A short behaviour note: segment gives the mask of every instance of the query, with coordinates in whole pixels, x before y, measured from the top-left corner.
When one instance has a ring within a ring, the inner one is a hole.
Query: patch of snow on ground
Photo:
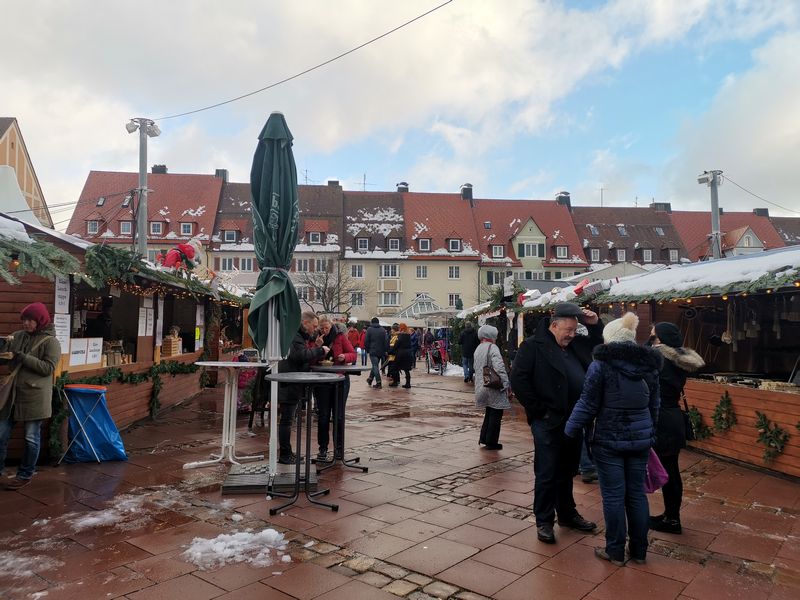
[[[254,533],[241,532],[232,534],[221,534],[214,539],[194,538],[190,546],[182,555],[187,560],[202,570],[208,570],[221,567],[226,564],[246,562],[256,567],[264,567],[272,565],[277,560],[278,552],[282,552],[286,546],[286,542],[282,534],[272,529],[266,529],[260,532]],[[288,555],[284,555],[279,559],[284,562],[290,562],[292,558]]]
[[[24,578],[34,576],[34,571],[43,571],[53,569],[64,564],[62,562],[43,556],[31,556],[5,551],[0,551],[0,579],[17,578]]]
[[[444,375],[447,376],[458,376],[463,378],[464,374],[463,366],[452,364],[454,363],[448,363]]]

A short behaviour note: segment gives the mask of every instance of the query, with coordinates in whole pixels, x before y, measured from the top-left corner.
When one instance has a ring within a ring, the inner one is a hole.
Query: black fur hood
[[[663,361],[661,353],[654,349],[631,342],[613,342],[598,346],[594,349],[593,356],[595,360],[605,362],[631,376],[643,376],[650,373],[659,373]]]

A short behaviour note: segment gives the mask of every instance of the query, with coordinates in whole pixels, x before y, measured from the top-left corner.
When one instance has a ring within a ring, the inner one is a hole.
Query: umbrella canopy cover
[[[280,353],[285,356],[300,325],[300,307],[298,297],[288,273],[297,239],[298,223],[298,199],[296,167],[292,151],[292,136],[282,113],[272,113],[261,131],[251,170],[251,188],[253,199],[254,243],[256,258],[261,271],[258,278],[256,290],[250,305],[248,323],[252,339],[257,347],[262,351],[266,348],[269,328],[275,324],[268,317],[268,305],[273,302],[274,316],[280,323]]]

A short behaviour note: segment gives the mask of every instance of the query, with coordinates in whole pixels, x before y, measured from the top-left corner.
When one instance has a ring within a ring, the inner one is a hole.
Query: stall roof
[[[797,280],[800,272],[800,247],[786,247],[758,253],[683,265],[674,265],[656,272],[627,278],[612,286],[603,296],[613,301],[647,299],[660,299],[763,290],[792,284]]]

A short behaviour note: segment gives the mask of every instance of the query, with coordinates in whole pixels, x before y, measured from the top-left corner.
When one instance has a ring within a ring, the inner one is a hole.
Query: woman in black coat
[[[657,531],[677,534],[681,534],[680,510],[683,488],[679,465],[679,454],[681,449],[686,447],[686,435],[681,407],[681,398],[688,374],[703,367],[705,363],[695,351],[682,347],[680,331],[673,323],[662,322],[655,325],[651,332],[651,344],[661,353],[664,360],[660,375],[661,407],[656,432],[656,442],[654,448],[670,479],[662,488],[665,509],[664,513],[650,518],[650,528]]]
[[[407,389],[411,387],[411,378],[410,371],[414,362],[410,335],[408,331],[408,327],[403,322],[399,326],[399,331],[395,345],[390,349],[389,353],[395,355],[393,368],[396,375],[389,387],[397,387],[399,384],[399,377],[401,370],[405,375],[405,383],[402,387]]]

